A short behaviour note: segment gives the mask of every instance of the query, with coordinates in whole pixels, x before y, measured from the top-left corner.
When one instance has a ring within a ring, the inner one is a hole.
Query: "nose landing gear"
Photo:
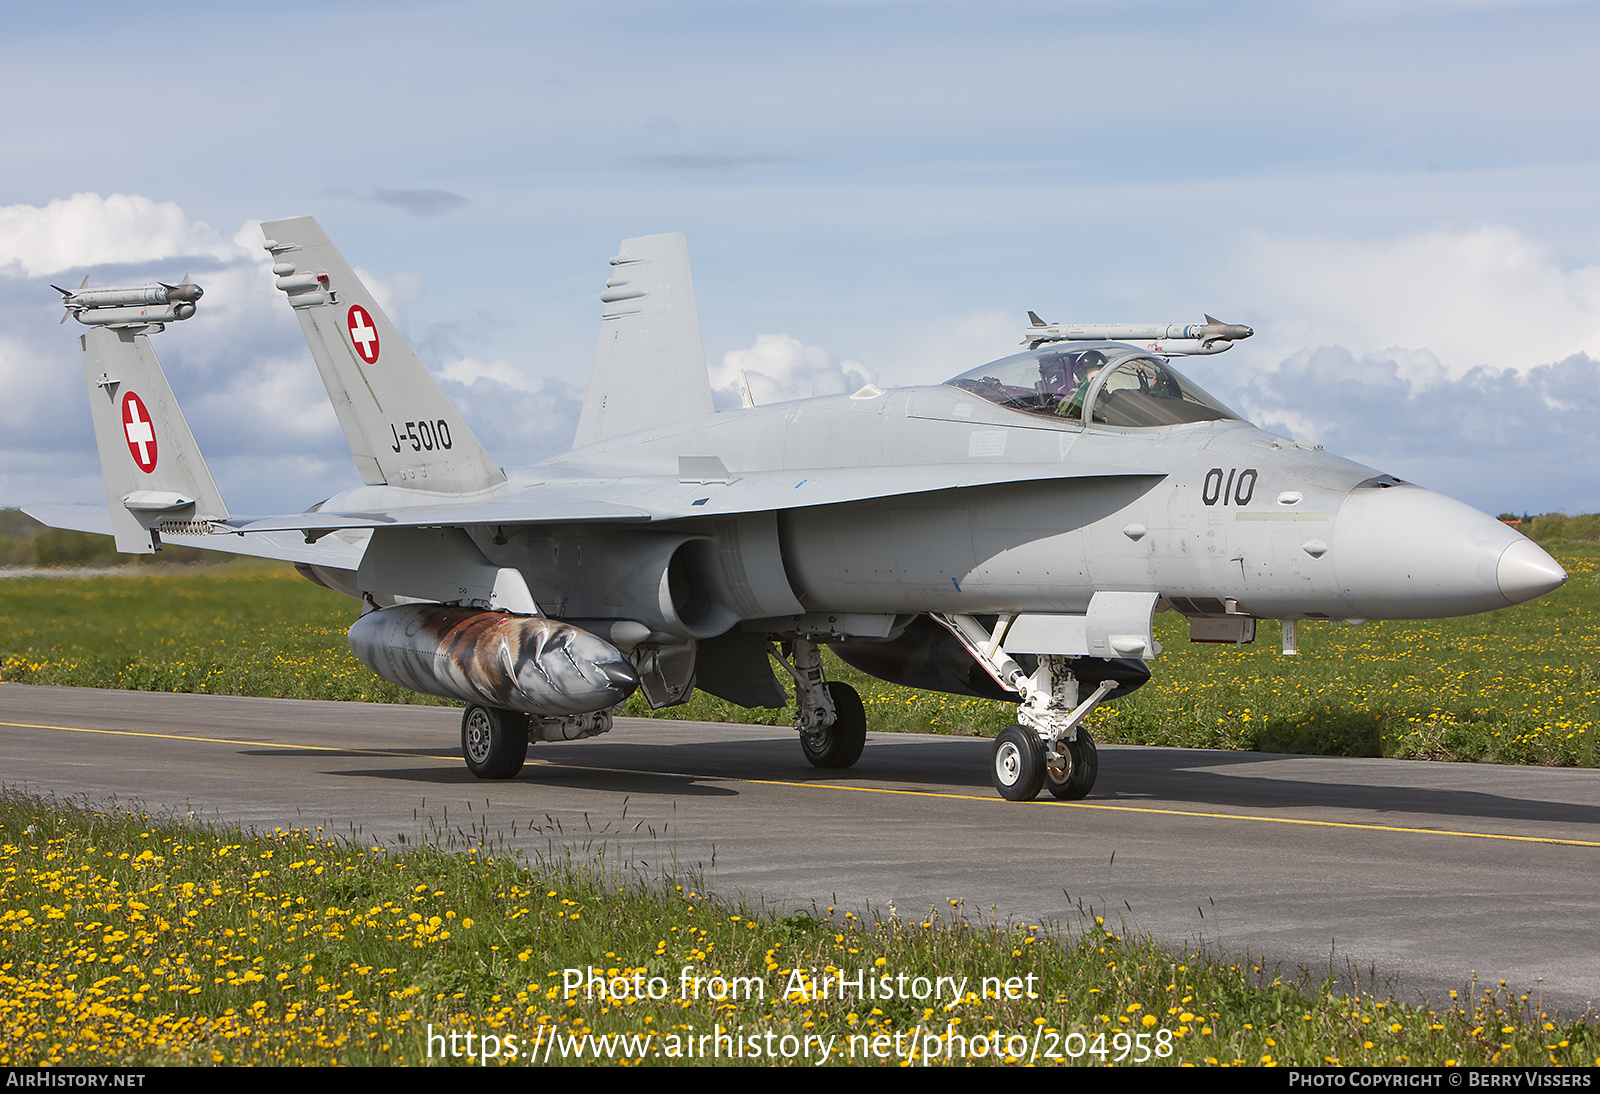
[[[1078,680],[1071,670],[1072,656],[1039,653],[1035,670],[1030,676],[1004,648],[1004,626],[992,633],[972,616],[935,616],[1000,685],[1019,695],[1018,723],[1001,732],[994,744],[992,776],[997,792],[1010,801],[1031,801],[1046,787],[1057,800],[1077,800],[1089,795],[1098,775],[1097,747],[1087,731],[1079,728],[1094,707],[1119,685],[1116,680],[1102,680],[1090,696],[1080,703]]]

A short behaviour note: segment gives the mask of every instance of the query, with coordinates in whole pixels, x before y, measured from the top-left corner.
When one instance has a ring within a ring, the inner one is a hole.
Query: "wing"
[[[498,526],[583,523],[623,525],[760,513],[1021,482],[1116,477],[1162,478],[1165,473],[1147,468],[1083,463],[1078,465],[1044,464],[928,465],[905,467],[729,474],[726,483],[655,476],[572,478],[517,487],[502,494],[447,502],[402,490],[371,488],[354,495],[360,506],[263,517],[240,517],[216,524],[220,533],[278,533],[296,531],[312,536],[342,529]]]

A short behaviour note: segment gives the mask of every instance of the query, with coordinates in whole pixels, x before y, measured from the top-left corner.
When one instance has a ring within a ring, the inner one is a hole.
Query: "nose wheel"
[[[1075,741],[1057,743],[1058,760],[1046,764],[1044,782],[1051,795],[1059,800],[1079,800],[1087,796],[1094,786],[1098,772],[1098,752],[1094,741],[1086,730],[1079,727]]]
[[[1098,757],[1096,745],[1088,733],[1080,728],[1076,740],[1057,742],[1053,756],[1035,729],[1019,724],[1005,729],[996,739],[993,751],[992,775],[994,786],[1003,798],[1013,801],[1032,801],[1045,788],[1058,800],[1081,800],[1092,790],[1098,774]]]
[[[1044,783],[1046,766],[1044,747],[1036,732],[1028,727],[1018,724],[1002,731],[996,738],[993,753],[992,775],[994,786],[1003,798],[1013,801],[1031,801],[1037,797]]]

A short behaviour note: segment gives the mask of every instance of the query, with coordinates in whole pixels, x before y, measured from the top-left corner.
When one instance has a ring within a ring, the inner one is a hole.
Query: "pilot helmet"
[[[1040,385],[1039,390],[1045,393],[1063,395],[1070,393],[1075,382],[1075,374],[1070,364],[1070,356],[1062,353],[1054,353],[1041,356],[1039,362]]]

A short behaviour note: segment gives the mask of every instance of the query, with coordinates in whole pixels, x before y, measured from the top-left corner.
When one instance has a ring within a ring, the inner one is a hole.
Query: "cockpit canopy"
[[[1240,418],[1162,359],[1128,344],[1113,342],[1052,343],[980,367],[946,382],[1008,408],[1045,417],[1126,427],[1150,427]]]

